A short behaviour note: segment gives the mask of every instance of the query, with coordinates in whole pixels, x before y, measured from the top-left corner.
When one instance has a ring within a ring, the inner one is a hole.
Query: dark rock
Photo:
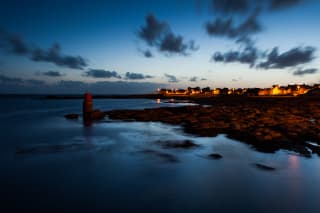
[[[208,107],[192,106],[171,108],[167,107],[154,109],[134,110],[115,110],[106,112],[110,119],[124,120],[125,119],[132,119],[136,121],[153,122],[163,122],[168,124],[179,125],[183,126],[185,132],[200,136],[209,137],[213,137],[219,134],[225,134],[230,138],[235,139],[250,144],[254,148],[259,151],[271,153],[282,149],[296,152],[304,156],[309,157],[312,153],[307,149],[311,149],[313,153],[319,154],[320,150],[316,147],[306,145],[306,141],[320,142],[320,97],[302,96],[304,97],[278,98],[257,98],[249,97],[200,99],[195,101],[201,104],[212,105]],[[193,147],[192,142],[177,142],[171,141],[171,143],[164,143],[164,146],[170,148],[186,148]]]
[[[94,110],[91,114],[90,116],[91,120],[100,120],[104,118],[105,117],[105,113],[99,110]]]
[[[169,140],[167,141],[158,141],[158,143],[162,145],[165,148],[180,148],[187,149],[197,147],[200,145],[196,144],[190,140],[178,141],[173,140]]]
[[[68,114],[64,116],[66,119],[78,119],[79,118],[79,114],[77,114],[71,113],[73,114]]]
[[[208,157],[211,159],[217,159],[215,160],[220,159],[223,157],[223,156],[217,153],[211,153],[213,154],[209,154]]]
[[[276,168],[272,167],[262,164],[257,163],[255,164],[254,164],[256,168],[260,169],[261,170],[270,171],[274,171],[275,169]]]

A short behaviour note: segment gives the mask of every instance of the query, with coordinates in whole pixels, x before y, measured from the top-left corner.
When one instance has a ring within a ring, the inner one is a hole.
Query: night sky
[[[51,1],[1,0],[0,8],[0,93],[82,93],[88,90],[94,93],[146,93],[155,91],[158,87],[183,88],[194,86],[227,87],[231,88],[246,87],[269,87],[273,84],[287,85],[293,83],[303,83],[312,84],[320,82],[320,62],[319,58],[320,38],[320,1],[314,0],[150,0],[78,1]]]

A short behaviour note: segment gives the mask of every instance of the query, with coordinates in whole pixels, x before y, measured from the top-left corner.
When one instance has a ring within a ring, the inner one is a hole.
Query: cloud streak
[[[164,74],[164,75],[167,79],[169,83],[175,83],[179,82],[179,81],[176,76],[168,74]]]
[[[190,82],[194,82],[198,81],[198,77],[194,76],[195,77],[191,77],[189,80]]]
[[[125,79],[132,80],[141,80],[151,78],[153,78],[153,76],[141,74],[142,73],[134,73],[126,72],[125,77]]]
[[[257,19],[260,12],[259,10],[255,10],[251,15],[247,17],[244,21],[237,26],[233,23],[235,22],[233,18],[223,19],[224,18],[219,18],[215,19],[215,21],[206,23],[206,30],[208,34],[208,35],[212,36],[225,37],[232,39],[236,39],[238,40],[247,37],[252,34],[262,31],[262,27]]]
[[[306,1],[307,0],[211,0],[211,3],[213,11],[220,14],[224,15],[235,14],[243,14],[247,13],[251,11],[255,8],[259,8],[263,9],[267,11],[281,10],[286,9],[290,7],[295,6]]]
[[[256,48],[252,47],[247,47],[243,50],[235,51],[224,52],[226,53],[217,52],[212,56],[211,61],[217,62],[230,63],[239,62],[237,63],[249,64],[251,68],[252,66],[253,68],[256,62],[259,58],[259,52]]]
[[[121,76],[115,71],[111,71],[100,69],[91,69],[87,71],[84,74],[85,77],[100,78],[114,78],[121,79]]]
[[[306,0],[269,0],[269,6],[271,10],[276,10],[283,9],[294,6],[301,3],[305,1]]]
[[[53,71],[51,70],[49,71],[36,73],[38,74],[51,77],[61,77],[67,75],[58,71]]]
[[[267,56],[267,60],[263,62],[261,62],[258,66],[259,68],[270,69],[280,69],[290,67],[294,67],[298,65],[305,64],[310,62],[315,58],[314,54],[316,49],[313,47],[308,46],[306,47],[297,47],[280,54],[279,55],[278,49],[277,47],[273,48],[273,49]]]
[[[32,50],[31,55],[31,60],[38,62],[49,62],[61,67],[67,67],[69,68],[82,70],[83,69],[88,65],[86,60],[80,56],[70,56],[61,54],[61,48],[59,44],[53,44],[52,47],[47,50],[46,50],[39,48]]]
[[[88,66],[87,60],[80,56],[74,56],[66,55],[61,53],[61,48],[59,44],[54,44],[47,50],[39,47],[35,47],[35,46],[24,41],[21,37],[8,33],[4,30],[0,30],[0,48],[4,50],[4,52],[8,53],[27,57],[31,60],[37,62],[46,62],[54,64],[60,67],[65,67],[73,69],[77,69],[81,70]]]
[[[293,72],[293,75],[298,76],[302,76],[307,75],[314,74],[318,72],[318,69],[312,68],[308,69],[299,69]]]
[[[212,6],[214,10],[215,11],[223,14],[238,13],[244,13],[248,11],[250,5],[250,1],[246,0],[212,0]]]
[[[315,47],[308,46],[306,47],[296,47],[289,50],[280,54],[277,47],[268,52],[263,52],[258,49],[252,45],[247,45],[244,49],[236,51],[230,51],[223,53],[219,52],[215,52],[211,58],[211,61],[218,63],[236,63],[249,64],[251,68],[274,69],[279,69],[292,68],[306,64],[312,62],[315,58]],[[293,75],[302,75],[305,73],[300,70]],[[312,74],[307,72],[307,71],[311,72],[313,71],[308,68],[305,74]]]

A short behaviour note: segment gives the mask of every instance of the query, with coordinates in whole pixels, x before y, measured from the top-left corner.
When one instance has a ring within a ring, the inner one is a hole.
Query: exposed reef
[[[277,170],[273,167],[271,167],[263,164],[257,163],[255,163],[254,166],[259,169],[261,170],[268,171],[272,171]]]
[[[197,101],[198,103],[210,105],[205,107],[201,106],[190,106],[171,108],[173,107],[138,110],[114,110],[106,112],[110,119],[123,120],[129,121],[160,122],[176,125],[181,125],[186,133],[202,136],[206,136],[213,137],[219,134],[225,134],[230,138],[238,140],[249,144],[258,151],[269,152],[273,152],[282,149],[296,152],[310,158],[312,153],[317,153],[320,157],[320,146],[315,145],[320,143],[320,97],[312,98],[305,97],[293,98],[250,98],[238,97],[236,98],[230,98],[202,99]],[[307,142],[314,142],[314,145]]]
[[[78,114],[72,113],[70,114],[66,114],[64,117],[67,119],[78,119],[80,115]]]
[[[161,145],[165,148],[173,148],[188,149],[196,147],[198,147],[200,146],[196,144],[190,140],[179,141],[173,140],[170,140],[166,141],[157,141],[157,143]]]
[[[217,160],[222,158],[223,156],[217,153],[211,153],[213,154],[209,154],[208,157],[208,158]]]

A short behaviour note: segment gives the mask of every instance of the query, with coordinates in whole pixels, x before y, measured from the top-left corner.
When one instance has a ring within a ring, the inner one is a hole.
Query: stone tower
[[[83,103],[83,120],[86,121],[90,121],[91,119],[92,112],[94,111],[93,108],[93,103],[91,94],[87,92],[86,94],[85,92],[85,97]]]

